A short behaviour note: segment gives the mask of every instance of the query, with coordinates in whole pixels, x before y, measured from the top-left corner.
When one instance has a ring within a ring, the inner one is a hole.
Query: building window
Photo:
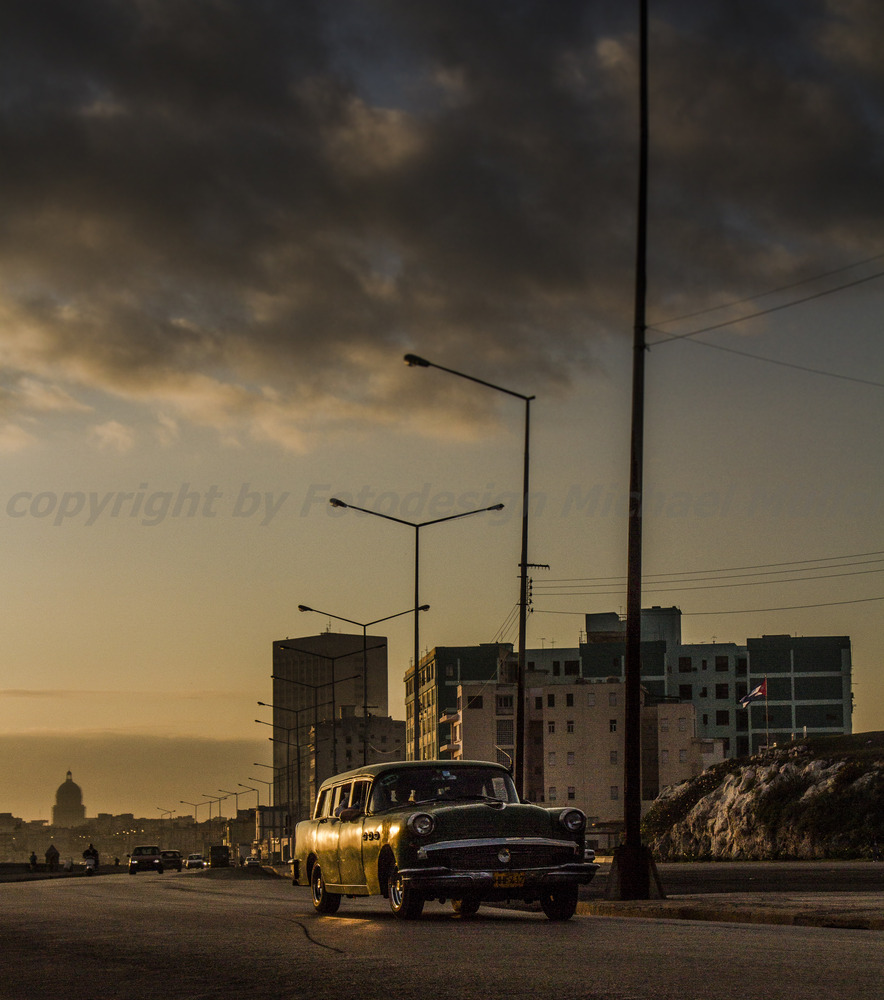
[[[730,723],[730,714],[729,710],[717,710],[715,714],[716,720],[716,725],[721,726],[728,726]]]
[[[587,706],[592,707],[596,705],[596,695],[594,691],[587,692]]]
[[[467,709],[476,709],[480,710],[483,709],[483,696],[477,695],[478,696],[469,697],[467,701]]]
[[[708,667],[708,662],[706,659],[702,659],[701,662],[701,669],[705,671]]]
[[[547,724],[547,731],[549,735],[555,734],[555,721],[549,720]]]
[[[609,756],[609,760],[610,764],[614,765],[618,764],[618,750],[611,750]]]
[[[683,732],[687,731],[687,719],[684,717],[679,717],[678,722],[678,731]]]
[[[574,694],[569,692],[566,696],[566,707],[574,707]]]
[[[730,669],[729,657],[725,655],[723,656],[717,655],[715,658],[715,670],[718,672],[726,672]]]
[[[498,714],[513,714],[513,708],[514,700],[512,695],[497,695],[496,700],[496,706]]]
[[[661,718],[659,726],[660,732],[667,733],[669,732],[669,719],[665,718]]]
[[[561,675],[561,666],[560,661],[553,661],[552,667],[553,669],[553,676],[557,677]]]
[[[568,786],[567,793],[567,798],[571,801],[575,800],[576,796],[576,790],[575,786]]]
[[[575,676],[579,675],[579,660],[569,660],[565,662],[565,676]]]
[[[692,660],[690,656],[685,657],[683,656],[678,658],[678,672],[683,673],[690,673],[692,670]]]
[[[447,664],[445,669],[445,673],[446,677],[450,678],[454,676],[454,666],[451,664]]]
[[[512,719],[498,719],[496,722],[496,744],[507,746],[512,746],[514,742],[514,728]]]
[[[572,750],[567,753],[567,765],[572,767],[575,763],[575,754]]]
[[[555,801],[557,797],[557,790],[556,786],[550,786],[548,790],[548,801]]]
[[[718,700],[730,700],[730,687],[728,683],[715,684],[715,698]]]
[[[555,694],[547,694],[547,707],[551,708],[555,708]]]
[[[691,701],[693,690],[691,684],[680,684],[678,690],[678,696],[681,701]]]
[[[679,749],[679,762],[687,762],[687,749]]]
[[[608,702],[610,707],[616,707],[617,703],[617,692],[610,692],[608,698]]]
[[[619,785],[611,785],[610,788],[610,796],[611,800],[619,800]]]
[[[574,733],[575,729],[575,724],[574,720],[567,720],[566,724],[566,728],[568,733]]]
[[[617,719],[609,719],[609,732],[613,733],[617,731]]]
[[[660,752],[660,757],[661,763],[668,763],[669,757],[669,749],[662,749]]]
[[[556,766],[556,753],[557,752],[553,751],[548,753],[548,766],[552,767]]]
[[[707,713],[702,714],[702,723],[705,727],[706,726],[708,725],[709,717]]]
[[[543,701],[542,696],[535,696],[535,710],[542,710],[543,706]]]

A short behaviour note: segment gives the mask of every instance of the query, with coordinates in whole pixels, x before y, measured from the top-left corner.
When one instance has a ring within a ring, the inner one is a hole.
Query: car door
[[[338,829],[338,849],[341,884],[353,888],[365,889],[367,884],[363,859],[365,843],[365,809],[371,782],[367,780],[354,780],[347,812],[340,821]]]
[[[351,782],[334,787],[331,795],[326,797],[323,815],[317,816],[315,832],[315,847],[318,860],[326,883],[333,885],[340,883],[339,847],[338,843],[340,824],[340,820],[337,814],[343,805],[349,801]]]

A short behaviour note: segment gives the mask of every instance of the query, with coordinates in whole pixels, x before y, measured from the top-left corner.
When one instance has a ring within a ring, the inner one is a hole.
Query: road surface
[[[449,905],[428,904],[420,921],[396,921],[382,898],[344,900],[336,917],[315,917],[307,890],[262,873],[232,870],[34,881],[0,885],[0,1000],[111,1000],[217,1000],[345,997],[354,1000],[490,1000],[502,997],[551,1000],[807,1000],[837,997],[853,1000],[884,1000],[884,932],[696,923],[684,921],[579,917],[556,924],[535,913],[485,908],[472,920],[456,918]]]

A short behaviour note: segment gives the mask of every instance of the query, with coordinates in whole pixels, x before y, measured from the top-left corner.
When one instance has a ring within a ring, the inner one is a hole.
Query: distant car
[[[245,858],[244,865],[246,867],[262,867],[262,863],[261,859],[255,856],[250,856]]]
[[[580,885],[590,882],[600,866],[585,858],[585,814],[573,807],[545,807],[520,802],[508,769],[492,762],[433,760],[369,765],[328,779],[320,788],[312,819],[297,823],[292,883],[310,886],[315,911],[319,914],[334,914],[345,896],[384,895],[396,917],[407,919],[419,918],[426,900],[451,900],[454,910],[465,918],[476,913],[483,901],[515,900],[538,901],[549,920],[565,921],[575,914]]]
[[[143,871],[155,871],[160,873],[164,871],[162,854],[159,847],[155,845],[143,846],[134,847],[129,857],[129,874],[133,875]]]
[[[201,854],[189,854],[184,863],[184,867],[188,869],[200,869],[206,867],[206,862],[204,858]]]
[[[174,869],[180,872],[182,870],[183,862],[182,856],[180,852],[176,850],[161,850],[162,861],[164,869]]]

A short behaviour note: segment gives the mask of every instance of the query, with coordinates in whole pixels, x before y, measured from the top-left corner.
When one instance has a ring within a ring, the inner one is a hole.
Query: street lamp
[[[243,783],[238,783],[238,787],[241,787],[248,790],[256,793],[256,808],[260,810],[260,791],[259,789],[244,785]]]
[[[418,684],[420,651],[419,624],[419,613],[421,609],[419,594],[419,541],[421,528],[485,512],[504,510],[504,503],[499,503],[491,506],[418,523],[412,522],[376,511],[363,508],[333,497],[328,501],[332,507],[350,509],[372,515],[410,527],[414,529],[414,635],[413,668],[414,704],[413,712],[414,734],[414,760],[421,759],[420,739],[421,731],[418,707]]]
[[[516,727],[516,760],[514,774],[516,788],[520,798],[523,796],[524,776],[526,644],[528,596],[529,456],[530,430],[530,405],[535,396],[529,396],[452,369],[434,363],[414,354],[405,354],[404,361],[410,367],[435,368],[522,400],[525,404],[521,538],[520,557],[519,632],[518,641]]]
[[[413,609],[409,609],[371,621],[367,623],[363,623],[337,615],[315,609],[305,605],[298,605],[298,611],[303,612],[311,612],[361,627],[363,631],[363,646],[362,650],[363,670],[363,766],[368,763],[368,726],[367,719],[368,715],[367,652],[367,628],[404,615],[412,613]],[[429,611],[430,605],[423,605],[417,608],[418,612]],[[336,750],[336,742],[334,748],[334,762],[335,770],[337,769]]]
[[[194,822],[198,824],[198,807],[204,805],[210,805],[210,803],[204,802],[196,803],[185,800],[180,800],[180,804],[186,804],[191,806],[194,810]]]
[[[171,823],[171,815],[175,810],[166,809],[162,807],[156,807],[158,811],[160,811],[162,815],[161,818],[169,818]]]
[[[211,803],[215,801],[218,805],[218,816],[217,818],[221,819],[220,812],[220,802],[224,800],[228,796],[211,796],[206,793],[202,793],[209,802],[209,820],[211,820]]]
[[[228,795],[233,795],[235,798],[235,805],[236,815],[238,816],[239,809],[238,804],[238,798],[239,794],[243,794],[236,791],[231,791],[219,788],[219,791],[224,792]]]

